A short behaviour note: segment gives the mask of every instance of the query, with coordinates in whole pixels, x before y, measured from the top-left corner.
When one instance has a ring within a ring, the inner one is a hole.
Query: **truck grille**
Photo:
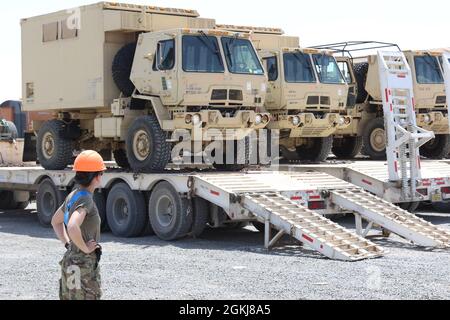
[[[227,90],[221,89],[216,89],[212,91],[211,101],[212,100],[227,100]]]
[[[441,104],[446,104],[446,96],[438,96],[436,99],[436,104],[443,105]]]

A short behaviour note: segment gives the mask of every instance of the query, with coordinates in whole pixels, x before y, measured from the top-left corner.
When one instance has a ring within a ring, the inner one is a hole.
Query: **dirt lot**
[[[104,299],[450,299],[450,251],[420,249],[397,237],[372,239],[377,243],[388,249],[389,253],[383,258],[353,263],[331,261],[309,250],[293,245],[268,252],[263,248],[263,236],[252,227],[238,230],[210,230],[199,239],[189,239],[171,243],[163,242],[154,237],[135,239],[119,239],[109,234],[103,235],[104,254],[102,265]],[[0,213],[0,299],[57,299],[59,274],[58,263],[65,249],[55,239],[52,230],[41,227],[33,210],[17,212]],[[426,220],[450,229],[450,216],[427,214]],[[347,218],[339,222],[349,228],[353,226],[352,219]]]

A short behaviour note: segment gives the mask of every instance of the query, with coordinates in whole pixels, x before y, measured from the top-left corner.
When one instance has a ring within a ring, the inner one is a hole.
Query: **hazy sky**
[[[196,9],[202,17],[215,18],[218,23],[280,27],[284,29],[288,35],[299,35],[303,46],[352,40],[373,40],[398,43],[402,49],[413,49],[450,47],[450,40],[447,33],[450,29],[450,2],[446,0],[428,0],[424,2],[393,0],[327,0],[305,1],[279,0],[274,1],[264,0],[228,0],[224,1],[210,0],[154,0],[136,1],[121,1],[131,3],[191,9]],[[2,1],[0,24],[1,45],[0,74],[0,101],[21,98],[21,58],[20,35],[20,19],[96,2],[95,0],[42,0],[38,1],[26,0]]]

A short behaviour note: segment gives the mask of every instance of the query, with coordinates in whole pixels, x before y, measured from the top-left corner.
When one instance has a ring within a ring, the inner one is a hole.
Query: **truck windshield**
[[[264,75],[264,71],[256,53],[250,41],[246,39],[241,39],[229,37],[222,37],[222,43],[226,59],[229,70],[232,73],[243,74]]]
[[[183,36],[182,47],[182,60],[183,70],[186,72],[213,73],[224,73],[224,66],[220,51],[218,42],[216,37],[204,35],[195,36],[187,35]]]
[[[291,83],[312,83],[316,82],[311,61],[309,55],[301,52],[295,52],[291,53],[284,53],[283,57],[284,59],[284,69],[286,82]]]
[[[313,58],[317,73],[318,73],[320,82],[327,84],[343,84],[346,82],[342,75],[342,74],[338,66],[334,57],[324,54],[313,54]]]
[[[433,56],[415,56],[414,58],[417,82],[420,84],[443,84],[444,82],[442,73],[437,58]]]

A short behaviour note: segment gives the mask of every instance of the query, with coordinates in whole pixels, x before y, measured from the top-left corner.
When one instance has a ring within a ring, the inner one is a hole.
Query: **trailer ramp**
[[[312,211],[294,202],[278,193],[252,193],[244,195],[243,202],[243,206],[254,214],[266,221],[266,225],[268,224],[280,232],[274,238],[275,241],[285,234],[289,235],[311,248],[331,259],[346,261],[355,261],[383,256],[384,252],[383,249],[375,244],[349,231],[335,223]],[[266,233],[268,232],[268,228],[266,227]]]
[[[333,203],[345,209],[356,212],[357,217],[359,216],[370,222],[370,228],[374,223],[389,231],[413,242],[418,245],[426,247],[431,247],[450,248],[450,232],[436,226],[410,213],[359,188],[354,189],[349,189],[335,190],[331,191],[331,199]]]

